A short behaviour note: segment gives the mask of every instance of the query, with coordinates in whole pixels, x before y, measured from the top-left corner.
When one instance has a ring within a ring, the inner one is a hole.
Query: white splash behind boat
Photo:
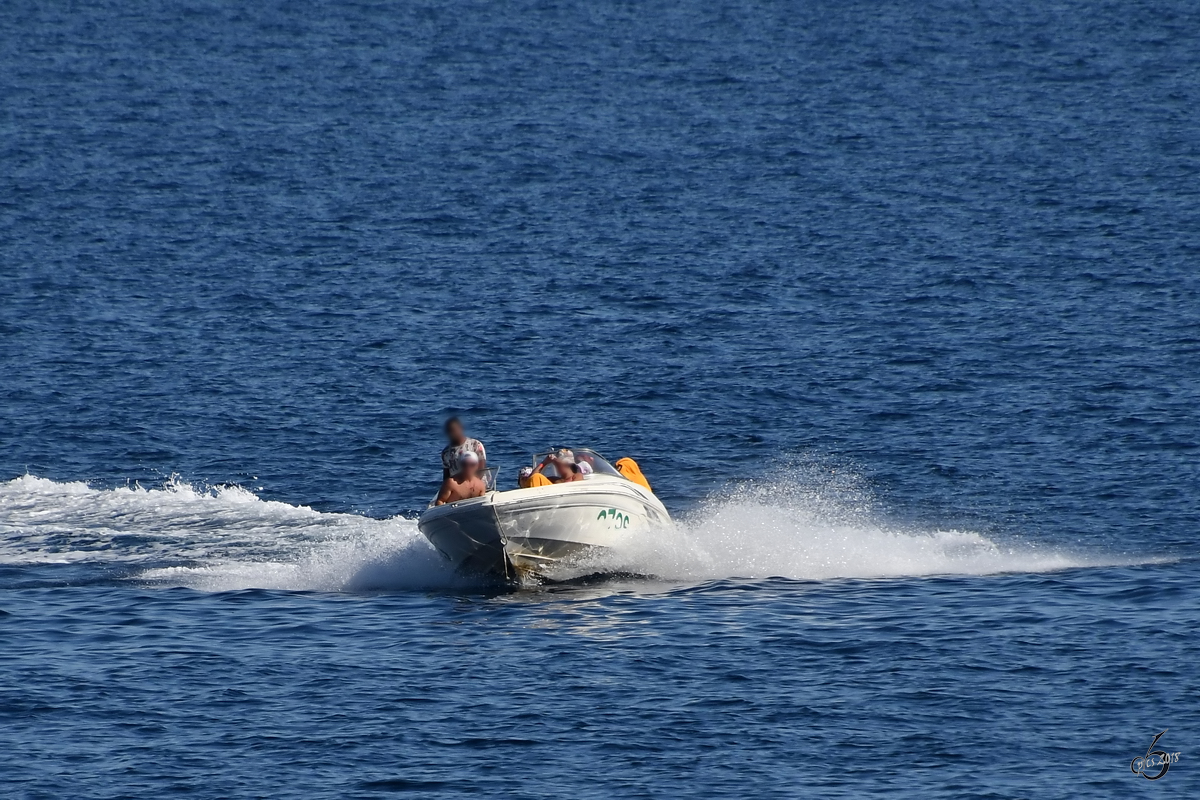
[[[523,572],[540,573],[558,561],[613,546],[622,536],[671,522],[666,508],[650,490],[626,477],[595,452],[581,448],[574,453],[592,464],[594,472],[581,481],[506,491],[490,491],[484,496],[428,508],[419,518],[419,529],[442,555],[463,572],[515,579]]]

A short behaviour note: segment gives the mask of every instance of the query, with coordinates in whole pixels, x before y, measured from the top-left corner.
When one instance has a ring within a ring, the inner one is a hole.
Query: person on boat
[[[487,491],[483,480],[479,477],[478,472],[480,461],[479,457],[472,451],[466,451],[458,459],[458,470],[456,474],[445,478],[435,502],[438,506],[462,500],[483,496]]]
[[[575,460],[573,452],[564,448],[549,454],[543,460],[534,470],[534,474],[541,475],[546,466],[553,466],[556,476],[548,479],[555,484],[584,480],[584,476],[574,469],[575,465]]]
[[[519,488],[534,488],[553,485],[552,481],[543,474],[534,472],[534,467],[530,466],[524,466],[520,468],[518,476],[518,484]]]
[[[446,421],[444,428],[449,444],[441,451],[441,457],[443,469],[443,482],[459,470],[458,459],[467,452],[473,452],[478,458],[478,470],[481,474],[486,468],[486,452],[483,444],[478,440],[466,436],[463,424],[458,417],[452,417]]]
[[[523,466],[519,469],[518,476],[518,488],[529,488],[533,472],[533,467],[529,466]]]

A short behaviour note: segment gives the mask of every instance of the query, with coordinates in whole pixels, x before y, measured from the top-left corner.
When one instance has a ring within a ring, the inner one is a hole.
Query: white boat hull
[[[627,479],[596,474],[586,481],[502,492],[491,492],[482,497],[431,508],[420,517],[419,528],[437,550],[462,572],[514,579],[524,572],[541,573],[559,561],[611,547],[627,535],[669,523],[671,517],[654,494]]]

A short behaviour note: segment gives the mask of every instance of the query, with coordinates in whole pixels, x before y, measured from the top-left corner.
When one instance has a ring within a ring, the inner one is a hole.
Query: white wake
[[[466,586],[417,531],[415,520],[401,517],[380,520],[354,514],[318,512],[310,508],[263,500],[241,487],[197,488],[176,478],[157,488],[128,487],[104,489],[25,476],[0,484],[0,564],[123,564],[130,579],[148,584],[216,591],[250,588],[329,591],[357,591],[452,588]],[[1028,544],[1004,545],[971,531],[906,529],[879,522],[866,493],[802,477],[768,485],[748,484],[712,500],[663,531],[631,532],[616,550],[564,569],[560,577],[603,572],[645,575],[669,581],[690,582],[727,578],[781,577],[806,580],[1047,571],[1115,563]]]
[[[1002,545],[976,532],[957,530],[921,530],[880,523],[863,492],[844,493],[826,486],[786,483],[747,484],[708,502],[673,527],[648,537],[631,536],[601,561],[608,571],[646,573],[677,580],[778,577],[807,580],[942,575],[971,575],[1042,572],[1113,563],[1027,543]]]

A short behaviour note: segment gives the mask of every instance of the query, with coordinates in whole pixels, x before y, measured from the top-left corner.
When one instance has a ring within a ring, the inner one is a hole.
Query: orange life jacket
[[[619,472],[628,479],[643,486],[648,490],[653,491],[649,483],[634,460],[628,457],[625,457],[618,460],[614,465]]]

